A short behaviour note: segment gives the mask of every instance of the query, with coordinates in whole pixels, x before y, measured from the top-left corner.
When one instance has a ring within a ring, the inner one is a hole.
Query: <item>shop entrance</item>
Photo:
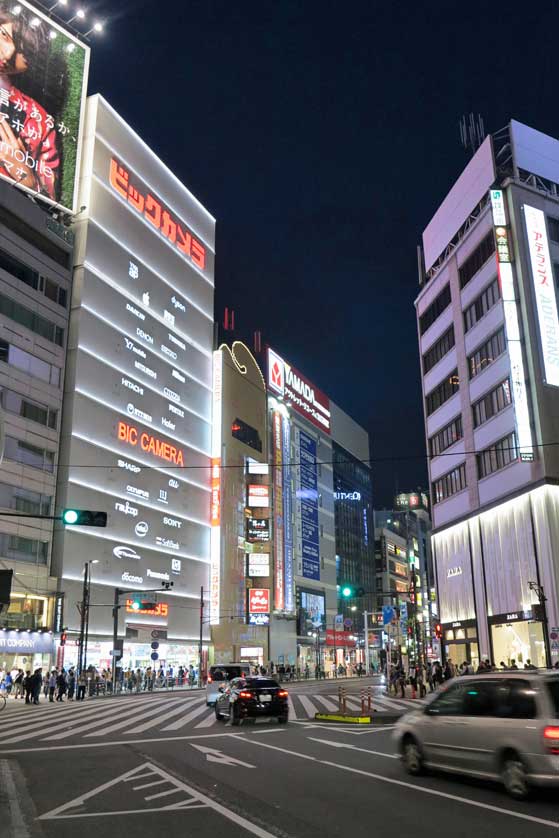
[[[502,661],[507,667],[514,661],[519,668],[523,668],[527,661],[537,667],[545,668],[546,662],[542,623],[528,620],[491,625],[491,630],[494,660],[498,667]]]
[[[471,664],[476,672],[480,661],[477,634],[477,630],[475,625],[455,624],[451,627],[444,630],[444,662],[451,660],[454,665],[459,666],[466,661]]]

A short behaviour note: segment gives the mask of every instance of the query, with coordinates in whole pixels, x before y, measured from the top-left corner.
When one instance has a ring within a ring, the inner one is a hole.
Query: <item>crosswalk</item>
[[[109,699],[96,699],[83,703],[69,702],[28,706],[10,707],[0,715],[0,755],[3,749],[30,745],[41,741],[45,746],[79,741],[92,742],[131,740],[145,735],[166,737],[198,731],[202,734],[212,727],[218,728],[223,725],[216,719],[214,709],[206,706],[205,695],[177,694],[170,696],[143,696]],[[318,712],[338,712],[338,693],[292,693],[288,696],[290,721],[309,721]],[[373,710],[400,714],[420,705],[423,701],[390,697],[380,691],[373,694]],[[348,696],[346,703],[348,711],[360,712],[361,706],[358,696]]]

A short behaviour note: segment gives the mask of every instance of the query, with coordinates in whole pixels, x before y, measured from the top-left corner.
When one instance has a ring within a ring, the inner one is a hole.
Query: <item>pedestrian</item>
[[[447,660],[445,664],[445,669],[444,667],[443,675],[444,681],[448,681],[452,679],[453,675],[452,672],[451,661]]]
[[[398,670],[398,685],[400,689],[401,693],[401,698],[405,698],[405,691],[406,679],[404,669],[400,666]]]
[[[411,688],[411,698],[415,699],[417,695],[417,678],[416,674],[417,670],[414,662],[412,662],[410,666],[409,673],[409,681]]]
[[[417,668],[416,676],[417,682],[419,689],[419,694],[420,700],[426,696],[425,677],[425,665],[421,662]]]
[[[57,671],[53,669],[48,679],[48,694],[49,702],[54,702],[54,696],[57,684]]]
[[[66,693],[67,689],[67,685],[66,674],[63,668],[57,677],[56,686],[57,684],[57,695],[56,699],[59,703],[63,701],[63,697]]]
[[[515,659],[511,659],[510,666],[510,670],[517,670],[519,669],[516,663]]]
[[[32,677],[32,702],[35,706],[39,704],[39,699],[41,688],[43,681],[42,668],[37,668],[34,673]],[[48,685],[48,680],[45,674],[45,679]]]
[[[76,682],[75,673],[73,668],[71,668],[68,673],[68,677],[67,690],[68,688],[67,696],[69,701],[73,701],[74,697]]]
[[[14,679],[14,698],[16,699],[19,697],[23,699],[24,693],[23,681],[24,679],[24,673],[22,669],[19,669]]]
[[[30,670],[27,670],[23,681],[23,685],[25,693],[25,704],[31,704],[33,699],[33,678]]]
[[[78,686],[76,699],[77,701],[84,700],[86,691],[87,683],[87,675],[83,670],[79,674],[77,682]]]
[[[435,690],[442,684],[444,679],[443,674],[443,670],[440,662],[436,660],[433,664],[432,671],[433,675],[433,679]]]
[[[503,662],[505,661],[501,661],[499,665],[502,670],[508,670],[509,667]]]
[[[524,669],[531,670],[535,670],[536,668],[536,666],[531,663],[531,659],[527,659],[524,665]]]

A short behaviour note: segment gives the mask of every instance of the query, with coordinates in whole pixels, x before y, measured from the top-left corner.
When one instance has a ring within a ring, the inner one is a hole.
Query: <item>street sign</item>
[[[122,651],[118,649],[112,649],[114,650],[110,650],[110,656],[118,658],[119,657],[122,655]]]
[[[353,620],[350,618],[345,618],[344,621],[344,626],[347,628],[351,628],[353,625]]]
[[[151,649],[155,651],[156,650],[159,648],[159,642],[157,641],[155,641],[151,643]]]
[[[335,626],[336,628],[340,628],[343,626],[343,622],[344,618],[343,619],[343,614],[339,614],[335,616],[334,620]]]
[[[394,609],[391,605],[384,605],[382,611],[383,618],[383,622],[384,626],[390,625],[391,624],[395,614]]]
[[[154,651],[154,652],[151,653],[150,657],[152,661],[157,661],[159,657],[158,653]]]

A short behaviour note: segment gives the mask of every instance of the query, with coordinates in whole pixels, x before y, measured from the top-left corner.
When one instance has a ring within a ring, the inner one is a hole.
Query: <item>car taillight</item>
[[[550,750],[554,754],[559,754],[559,726],[547,726],[544,730],[543,734],[545,743]]]
[[[277,694],[279,698],[280,697],[287,697],[288,695],[288,691],[286,690],[279,690]]]
[[[207,683],[212,683],[212,678],[210,674],[208,674],[207,679]]]
[[[253,698],[253,694],[250,692],[245,691],[241,691],[239,694],[239,697],[242,698],[247,698],[245,699]]]

